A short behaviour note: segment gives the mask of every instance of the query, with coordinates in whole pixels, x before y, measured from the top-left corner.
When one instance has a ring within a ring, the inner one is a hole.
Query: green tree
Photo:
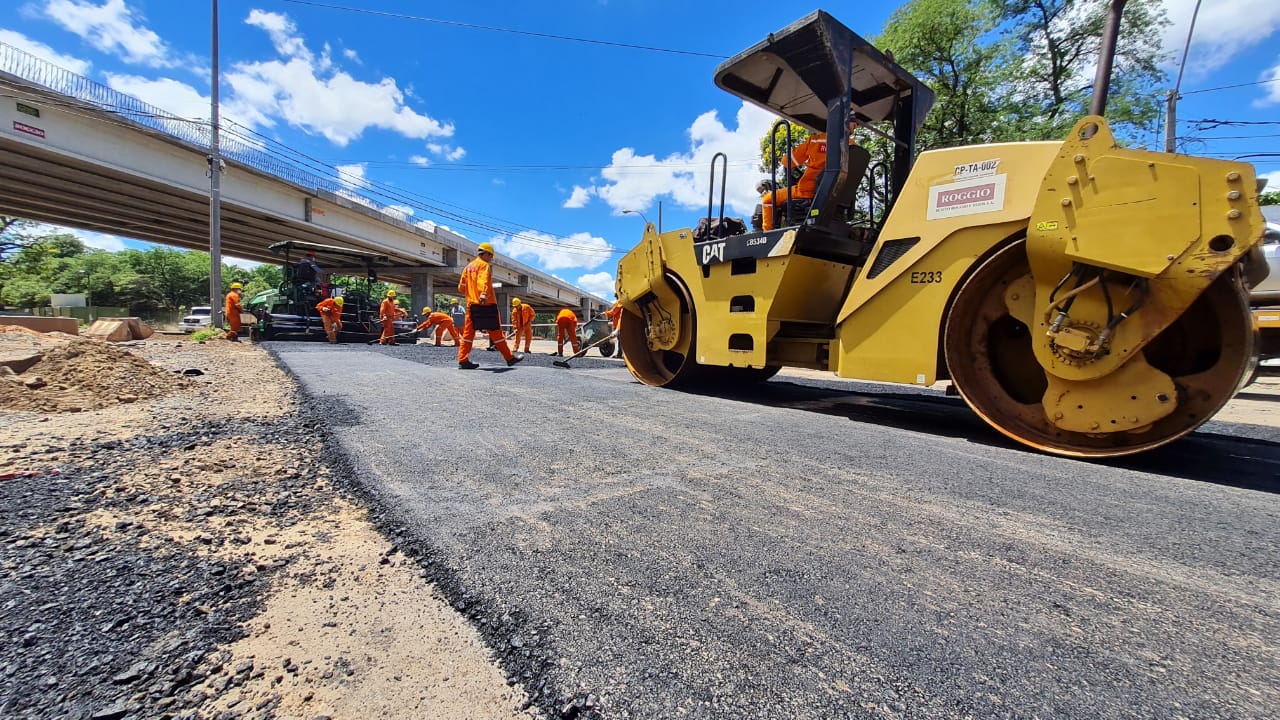
[[[39,224],[29,220],[7,216],[0,216],[0,263],[7,263],[12,256],[23,250],[32,247],[45,237],[38,230]]]
[[[788,125],[776,125],[763,135],[759,142],[761,150],[761,163],[758,170],[774,179],[777,187],[790,187],[799,176],[798,169],[794,170],[791,177],[787,177],[785,169],[787,158],[787,147],[794,148],[811,136],[812,132],[802,126],[792,124]],[[788,145],[788,127],[790,136],[790,145]]]
[[[1280,205],[1280,190],[1261,193],[1259,197],[1259,204],[1264,206],[1271,205]]]
[[[1014,110],[1003,139],[1059,139],[1087,112],[1092,93],[1092,71],[1099,58],[1102,34],[1110,4],[1108,0],[989,0],[999,12],[1008,36],[1022,56],[1011,72],[1006,94],[1018,101],[1007,106]],[[1119,134],[1132,134],[1158,117],[1163,94],[1160,89],[1168,80],[1159,65],[1166,58],[1161,52],[1161,30],[1169,23],[1160,0],[1129,0],[1125,8],[1118,40],[1106,115]]]
[[[918,148],[925,149],[989,142],[1003,135],[1001,124],[1011,111],[1012,100],[1003,91],[1009,81],[1010,70],[1019,60],[1013,56],[1011,42],[993,36],[1000,16],[990,3],[967,0],[912,0],[894,12],[873,44],[892,53],[896,62],[910,71],[935,92],[936,101],[917,137]],[[869,144],[873,149],[887,143],[877,138]]]
[[[157,247],[146,250],[126,250],[125,256],[129,264],[139,277],[137,289],[141,291],[143,308],[171,310],[202,304],[207,299],[209,278],[210,259],[207,253],[182,251],[163,247]]]

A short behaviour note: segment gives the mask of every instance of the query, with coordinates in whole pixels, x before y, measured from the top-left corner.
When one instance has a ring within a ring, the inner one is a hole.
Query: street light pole
[[[219,111],[219,87],[220,83],[219,66],[218,0],[212,0],[212,53],[210,151],[209,156],[210,191],[210,254],[211,262],[209,288],[212,327],[222,327],[221,247],[220,238],[221,210],[221,192],[220,181],[221,163],[219,143],[220,116]]]

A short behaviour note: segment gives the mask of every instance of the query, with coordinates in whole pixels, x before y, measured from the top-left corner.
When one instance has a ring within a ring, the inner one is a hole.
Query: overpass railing
[[[206,118],[184,118],[7,44],[0,43],[0,73],[6,73],[107,112],[191,146],[192,150],[207,155],[210,142],[210,121]],[[252,131],[231,121],[224,120],[223,125],[229,132],[220,133],[220,150],[223,157],[258,171],[312,191],[324,191],[349,198],[381,212],[382,203],[358,192],[351,186],[330,175],[319,174],[299,162],[269,151],[247,138]],[[504,264],[531,275],[543,274],[537,269],[507,257]],[[442,228],[443,232],[458,238],[449,243],[462,250],[475,243]],[[74,111],[76,106],[68,103],[65,109]]]

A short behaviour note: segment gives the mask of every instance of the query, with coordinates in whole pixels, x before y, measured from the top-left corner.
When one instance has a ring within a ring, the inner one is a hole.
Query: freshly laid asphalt
[[[326,417],[357,478],[398,526],[428,549],[425,571],[480,628],[504,666],[555,717],[654,718],[1259,718],[1280,716],[1280,428],[1216,423],[1170,446],[1136,458],[1103,463],[1049,457],[1021,448],[987,427],[958,400],[934,391],[788,376],[726,396],[692,394],[640,386],[619,361],[590,355],[561,370],[543,353],[509,370],[495,352],[476,351],[481,370],[459,371],[453,347],[267,343]]]

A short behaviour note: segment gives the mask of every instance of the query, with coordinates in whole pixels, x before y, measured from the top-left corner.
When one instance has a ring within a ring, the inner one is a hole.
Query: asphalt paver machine
[[[797,225],[704,240],[687,228],[658,233],[652,224],[618,266],[617,294],[625,310],[619,335],[629,369],[645,384],[669,387],[740,386],[770,378],[783,366],[827,370],[841,377],[929,386],[945,378],[989,425],[1023,444],[1061,455],[1098,458],[1155,448],[1190,432],[1218,411],[1253,371],[1255,338],[1247,303],[1247,286],[1261,274],[1258,249],[1263,231],[1254,168],[1244,163],[1120,148],[1098,106],[1060,142],[1006,143],[932,150],[915,156],[915,136],[933,102],[933,93],[911,74],[827,13],[817,11],[722,64],[714,77],[718,87],[811,130],[828,132],[828,160],[812,204]],[[880,129],[895,149],[887,177],[889,208],[880,218],[853,210],[867,206],[869,151],[842,143],[850,123]],[[1104,89],[1110,66],[1099,62]]]

